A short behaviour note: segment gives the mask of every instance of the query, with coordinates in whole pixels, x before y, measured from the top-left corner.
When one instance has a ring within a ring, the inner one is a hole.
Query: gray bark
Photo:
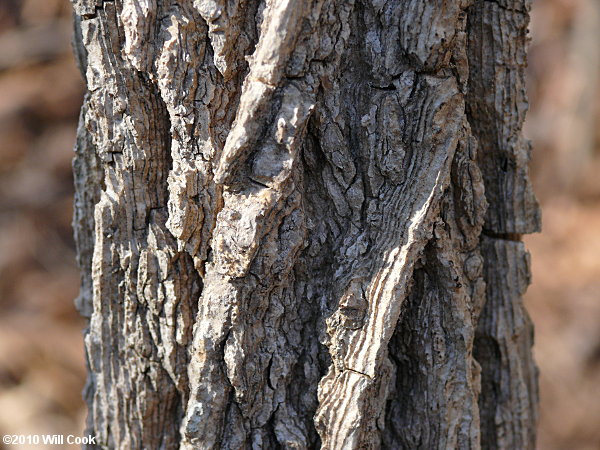
[[[541,217],[526,174],[530,147],[521,132],[526,106],[524,73],[529,1],[319,0],[75,0],[75,51],[87,83],[74,164],[76,195],[74,226],[83,278],[78,308],[90,320],[84,336],[90,377],[84,394],[89,407],[87,431],[96,435],[99,448],[315,448],[338,449],[405,448],[534,448],[537,411],[537,375],[531,353],[532,327],[520,299],[529,281],[528,257],[519,236],[539,230]]]

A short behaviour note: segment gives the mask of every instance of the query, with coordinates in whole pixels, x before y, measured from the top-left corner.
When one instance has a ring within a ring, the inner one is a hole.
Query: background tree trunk
[[[529,1],[261,0],[75,0],[76,52],[89,89],[82,110],[74,168],[77,191],[74,224],[83,279],[78,307],[91,320],[84,336],[90,373],[85,394],[89,407],[88,427],[102,448],[454,448],[534,448],[537,408],[536,368],[531,355],[532,327],[520,299],[529,281],[528,257],[519,236],[540,229],[540,215],[526,175],[530,146],[520,133],[526,109],[524,73]]]

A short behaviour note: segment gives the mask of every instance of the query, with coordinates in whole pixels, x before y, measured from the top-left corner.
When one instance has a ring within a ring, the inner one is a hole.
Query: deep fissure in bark
[[[537,374],[531,354],[532,327],[520,299],[529,281],[528,257],[520,236],[540,229],[540,215],[526,174],[530,148],[521,131],[526,108],[524,73],[529,1],[374,1],[75,0],[75,51],[88,87],[81,115],[74,165],[76,191],[74,225],[83,282],[77,307],[91,320],[85,336],[89,375],[85,396],[90,409],[87,426],[102,448],[534,448],[537,407]]]

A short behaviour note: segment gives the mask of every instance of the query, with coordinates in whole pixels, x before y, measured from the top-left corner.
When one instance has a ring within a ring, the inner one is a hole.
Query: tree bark
[[[524,82],[529,1],[321,0],[75,0],[75,51],[87,82],[74,163],[76,191],[74,226],[83,281],[77,307],[90,321],[84,337],[90,376],[84,394],[89,407],[87,430],[96,436],[98,448],[323,448],[327,449],[414,448],[534,448],[538,398],[536,368],[532,358],[532,326],[520,300],[529,282],[528,257],[519,236],[540,230],[540,216],[527,174],[530,146],[520,133],[527,105]]]

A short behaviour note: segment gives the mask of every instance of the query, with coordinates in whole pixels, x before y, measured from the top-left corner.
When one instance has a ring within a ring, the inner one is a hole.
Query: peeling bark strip
[[[96,435],[99,448],[298,448],[352,449],[401,448],[534,448],[537,400],[536,368],[531,356],[532,328],[520,298],[529,282],[528,258],[518,236],[540,229],[540,215],[526,174],[530,147],[520,133],[526,108],[523,74],[529,6],[528,1],[322,0],[74,0],[76,34],[75,51],[89,88],[82,109],[74,165],[76,190],[74,227],[83,280],[77,308],[90,320],[85,336],[89,373],[85,396],[89,406],[88,431]]]

